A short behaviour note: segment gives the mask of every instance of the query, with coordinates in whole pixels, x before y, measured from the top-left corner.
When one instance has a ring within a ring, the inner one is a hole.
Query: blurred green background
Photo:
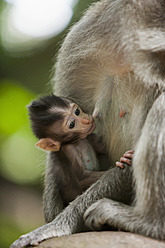
[[[39,96],[51,92],[51,75],[57,52],[68,30],[73,23],[80,19],[84,11],[94,0],[23,0],[0,0],[0,248],[6,248],[20,235],[30,231],[35,228],[44,223],[42,208],[43,173],[44,175],[46,157],[45,153],[35,148],[36,139],[33,135],[30,128],[26,107],[29,102]]]

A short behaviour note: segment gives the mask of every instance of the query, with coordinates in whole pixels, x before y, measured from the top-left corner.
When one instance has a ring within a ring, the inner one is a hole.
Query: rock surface
[[[139,235],[131,233],[123,232],[112,232],[104,231],[102,232],[90,232],[74,234],[72,235],[55,238],[50,239],[45,241],[41,243],[36,247],[39,248],[165,248],[165,242],[159,241]]]

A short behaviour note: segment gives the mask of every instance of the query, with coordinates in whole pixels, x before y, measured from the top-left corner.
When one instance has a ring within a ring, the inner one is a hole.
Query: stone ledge
[[[135,234],[126,232],[119,232],[103,231],[101,232],[87,232],[74,234],[72,235],[55,238],[50,239],[45,241],[41,243],[36,247],[40,248],[165,248],[165,242],[155,240],[150,238]]]

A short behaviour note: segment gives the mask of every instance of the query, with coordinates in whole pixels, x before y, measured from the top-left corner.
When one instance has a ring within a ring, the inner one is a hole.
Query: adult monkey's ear
[[[60,150],[61,143],[57,141],[52,140],[54,139],[48,138],[43,138],[39,140],[36,144],[36,146],[37,146],[42,149],[48,151],[52,151],[56,152]]]

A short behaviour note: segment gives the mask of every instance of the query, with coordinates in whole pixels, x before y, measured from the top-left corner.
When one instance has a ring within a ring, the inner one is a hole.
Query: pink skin
[[[120,158],[120,162],[116,162],[116,166],[122,168],[123,170],[124,166],[123,163],[127,163],[128,165],[132,165],[132,160],[134,151],[132,150],[128,150],[130,151],[126,151],[123,156],[123,157]]]

